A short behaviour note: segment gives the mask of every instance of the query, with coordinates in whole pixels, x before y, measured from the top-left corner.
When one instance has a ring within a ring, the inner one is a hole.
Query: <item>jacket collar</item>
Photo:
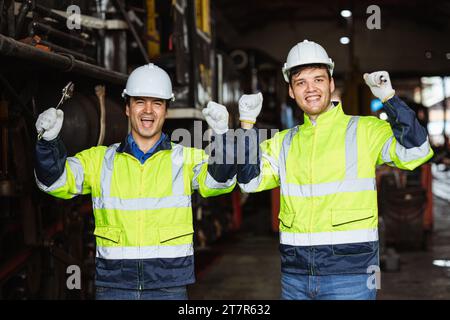
[[[170,150],[172,149],[171,142],[169,137],[166,133],[164,138],[161,142],[156,148],[153,154],[163,150]],[[124,152],[133,155],[132,148],[128,140],[128,134],[118,147],[116,151],[117,152],[123,153]]]
[[[304,114],[304,127],[307,128],[311,128],[315,126],[326,126],[334,123],[338,120],[344,117],[345,115],[342,109],[342,105],[340,102],[336,101],[332,101],[333,107],[324,113],[319,115],[316,119],[315,124],[316,125],[313,124],[311,120],[307,114]]]

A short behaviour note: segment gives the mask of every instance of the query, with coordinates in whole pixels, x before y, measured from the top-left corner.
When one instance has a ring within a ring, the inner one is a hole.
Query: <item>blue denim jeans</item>
[[[368,283],[370,274],[350,274],[328,275],[322,275],[314,276],[286,273],[282,273],[281,282],[282,289],[281,292],[281,299],[286,300],[376,300],[376,288],[372,288]]]
[[[188,300],[186,286],[179,286],[177,287],[173,287],[153,289],[140,290],[124,289],[104,287],[96,287],[96,300]]]

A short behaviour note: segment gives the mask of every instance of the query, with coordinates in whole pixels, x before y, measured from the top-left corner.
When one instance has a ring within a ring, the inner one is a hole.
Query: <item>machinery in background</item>
[[[427,163],[412,171],[406,171],[386,166],[381,167],[377,169],[378,202],[379,206],[379,215],[383,218],[385,233],[385,245],[400,250],[414,250],[427,249],[429,244],[431,234],[433,227],[433,205],[432,182],[431,164]],[[412,101],[405,97],[401,97],[416,114],[419,122],[425,128],[427,128],[428,118],[428,110],[423,106]],[[382,108],[379,112],[383,112]]]
[[[238,98],[242,95],[240,72],[229,55],[215,48],[214,17],[209,0],[149,0],[145,1],[101,0],[60,1],[53,0],[0,0],[0,150],[0,299],[93,299],[95,245],[93,216],[89,195],[67,200],[55,199],[38,190],[34,182],[33,161],[36,135],[34,125],[39,112],[57,104],[61,88],[71,80],[77,87],[73,97],[63,105],[65,119],[61,134],[69,155],[95,145],[109,145],[122,140],[129,130],[123,102],[120,96],[129,72],[138,66],[151,61],[164,67],[173,79],[176,101],[170,107],[164,130],[170,134],[175,128],[186,128],[195,136],[196,121],[201,124],[201,136],[207,128],[200,111],[210,99],[228,105],[231,113],[236,114]],[[205,248],[241,225],[240,197],[237,191],[232,194],[206,200],[197,195],[193,198],[195,237],[195,246]],[[71,265],[81,266],[81,290],[69,290],[66,285],[67,269]]]

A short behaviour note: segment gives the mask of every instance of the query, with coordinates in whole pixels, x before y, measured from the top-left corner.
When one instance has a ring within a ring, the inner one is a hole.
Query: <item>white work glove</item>
[[[39,135],[40,130],[45,130],[42,136],[43,140],[51,141],[57,137],[62,127],[64,115],[63,111],[58,109],[53,108],[49,108],[38,116],[35,126]]]
[[[240,121],[247,121],[251,123],[255,123],[257,117],[261,111],[263,101],[263,97],[261,93],[256,94],[244,95],[239,99],[239,108],[240,118],[239,116]]]
[[[209,126],[213,129],[216,134],[225,134],[228,130],[228,122],[229,114],[226,107],[222,105],[212,101],[207,104],[207,107],[202,110],[202,112]]]
[[[384,103],[395,95],[395,91],[392,87],[391,81],[388,72],[384,71],[374,72],[369,74],[365,73],[363,77],[366,83],[371,90],[374,96],[378,98]]]

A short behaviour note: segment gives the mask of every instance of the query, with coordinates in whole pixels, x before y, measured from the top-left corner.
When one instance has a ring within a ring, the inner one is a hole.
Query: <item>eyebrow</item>
[[[133,97],[135,101],[142,100],[144,100],[145,101],[147,97]],[[163,103],[164,101],[164,99],[163,99],[156,98],[152,100],[155,102],[159,102]]]
[[[317,75],[319,76],[314,76],[313,80],[314,79],[323,78],[327,77],[324,75]],[[299,79],[294,79],[294,82],[297,82],[303,80],[307,80],[304,78],[297,78]]]

